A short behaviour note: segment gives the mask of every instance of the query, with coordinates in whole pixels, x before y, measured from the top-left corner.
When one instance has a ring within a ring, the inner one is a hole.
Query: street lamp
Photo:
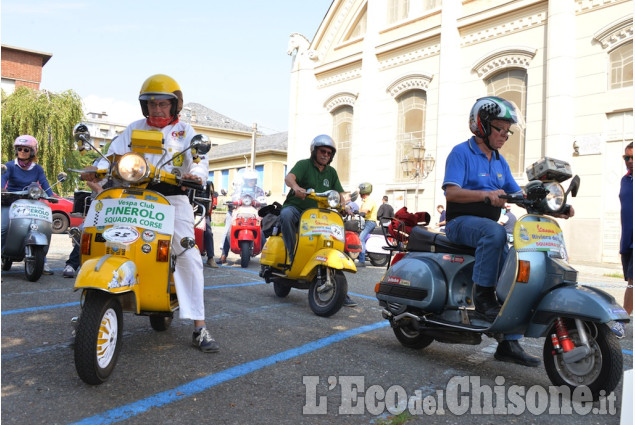
[[[412,146],[412,158],[407,155],[401,160],[402,169],[406,176],[416,181],[415,200],[415,211],[418,211],[418,195],[419,185],[421,180],[427,178],[434,168],[435,160],[430,154],[425,153],[426,149],[422,143],[420,142]]]

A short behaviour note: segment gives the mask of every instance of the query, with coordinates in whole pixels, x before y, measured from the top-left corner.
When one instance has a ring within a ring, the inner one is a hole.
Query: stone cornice
[[[537,50],[534,48],[522,46],[513,46],[496,50],[482,58],[474,65],[472,69],[481,79],[485,79],[502,69],[509,68],[519,68],[528,69],[531,61],[535,55]]]
[[[436,43],[434,44],[420,47],[416,49],[398,54],[390,55],[391,52],[381,53],[377,53],[380,70],[385,70],[394,67],[402,65],[436,55],[440,54],[440,44]]]
[[[600,43],[603,49],[611,50],[620,45],[628,41],[633,39],[633,18],[632,17],[623,18],[608,25],[596,33],[594,35],[593,39]]]
[[[411,74],[400,78],[394,82],[388,87],[386,91],[394,98],[396,98],[405,92],[413,89],[417,89],[427,91],[429,84],[433,78],[432,74]]]
[[[490,20],[490,25],[485,26],[478,30],[467,30],[461,37],[461,47],[472,45],[491,39],[500,37],[526,30],[533,27],[544,25],[547,19],[547,11],[542,9],[532,8],[530,13],[523,15],[518,15],[510,20],[495,24]]]
[[[358,96],[349,92],[342,92],[334,95],[325,101],[323,105],[326,110],[330,113],[334,110],[343,105],[347,105],[353,107]]]

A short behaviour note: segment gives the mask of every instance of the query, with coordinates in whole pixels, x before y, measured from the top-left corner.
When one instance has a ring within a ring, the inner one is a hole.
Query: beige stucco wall
[[[498,51],[517,49],[520,54],[507,58],[510,66],[526,69],[528,77],[526,126],[525,167],[546,154],[570,161],[573,171],[583,178],[579,196],[572,201],[576,211],[575,218],[561,223],[566,232],[570,256],[576,260],[618,262],[617,247],[619,235],[619,180],[625,171],[621,157],[625,141],[610,142],[607,114],[617,111],[632,111],[633,89],[607,90],[608,51],[617,43],[632,39],[633,1],[550,0],[477,0],[445,3],[443,9],[390,26],[385,23],[386,0],[368,0],[367,34],[361,39],[342,43],[340,39],[361,7],[362,0],[335,0],[307,51],[297,51],[291,76],[288,164],[308,156],[309,143],[316,134],[332,132],[332,116],[329,111],[338,101],[353,106],[351,186],[367,180],[374,184],[377,200],[384,194],[397,195],[406,192],[405,201],[410,210],[414,209],[416,182],[396,182],[395,175],[399,162],[394,149],[397,130],[397,104],[390,90],[408,75],[424,75],[427,98],[426,123],[426,151],[436,158],[435,170],[419,185],[418,208],[436,214],[435,205],[446,203],[441,188],[446,157],[453,146],[471,136],[467,127],[468,112],[475,99],[486,94],[484,79],[499,68],[481,75],[477,65]],[[631,19],[629,26],[604,45],[595,36],[626,17]],[[573,156],[574,140],[592,147],[579,156]],[[524,174],[516,176],[520,185],[527,182]],[[395,207],[403,205],[390,197]]]

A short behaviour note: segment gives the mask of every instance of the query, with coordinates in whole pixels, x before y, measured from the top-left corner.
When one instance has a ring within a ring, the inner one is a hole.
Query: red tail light
[[[405,252],[400,252],[396,254],[395,255],[391,263],[391,266],[395,264],[403,258],[406,254]]]

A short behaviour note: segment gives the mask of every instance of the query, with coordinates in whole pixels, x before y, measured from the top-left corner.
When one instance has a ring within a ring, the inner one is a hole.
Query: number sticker
[[[104,239],[110,242],[115,242],[125,244],[130,244],[136,241],[140,237],[139,232],[135,228],[123,226],[115,226],[110,228],[103,232]]]

